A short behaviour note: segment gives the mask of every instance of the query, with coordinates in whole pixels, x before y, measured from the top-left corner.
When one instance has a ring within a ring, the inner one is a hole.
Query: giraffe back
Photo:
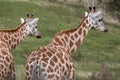
[[[74,72],[73,64],[71,59],[69,55],[67,54],[65,53],[67,53],[64,48],[57,46],[56,46],[52,43],[48,45],[43,47],[38,48],[37,50],[32,52],[28,59],[28,61],[26,67],[26,76],[27,74],[26,79],[29,80],[73,80],[74,78],[73,74]],[[32,72],[29,72],[30,71]]]

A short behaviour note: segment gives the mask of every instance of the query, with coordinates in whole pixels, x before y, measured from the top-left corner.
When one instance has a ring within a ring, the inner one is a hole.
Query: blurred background
[[[38,48],[38,47],[47,45],[54,37],[54,35],[62,30],[64,30],[73,29],[77,27],[84,17],[84,13],[85,11],[89,11],[88,8],[90,6],[96,6],[97,10],[101,10],[103,18],[105,25],[109,28],[109,32],[107,33],[99,32],[101,31],[90,30],[86,38],[81,46],[76,52],[72,54],[72,58],[74,62],[75,68],[75,80],[120,80],[120,0],[0,0],[0,29],[13,29],[17,28],[20,24],[20,19],[21,17],[26,18],[26,14],[28,13],[32,13],[37,17],[39,18],[38,26],[39,30],[42,34],[42,38],[40,39],[35,38],[30,36],[25,39],[16,49],[12,51],[12,54],[14,58],[15,65],[17,77],[17,80],[25,80],[25,66],[27,59],[27,58],[31,51],[32,51]]]

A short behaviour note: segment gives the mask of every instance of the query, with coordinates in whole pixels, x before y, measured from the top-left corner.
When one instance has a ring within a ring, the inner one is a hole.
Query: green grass
[[[42,38],[40,39],[39,39],[32,37],[28,37],[14,50],[12,52],[14,59],[17,75],[17,79],[20,80],[25,80],[25,73],[24,73],[27,57],[30,53],[32,51],[36,49],[40,46],[47,45],[53,38],[55,34],[61,30],[63,30],[72,29],[76,27],[84,16],[84,13],[85,9],[81,6],[74,5],[68,4],[64,4],[52,3],[44,1],[37,0],[33,1],[32,0],[23,2],[25,1],[10,0],[6,0],[2,1],[2,0],[0,2],[0,28],[3,29],[13,29],[17,27],[20,23],[19,17],[20,18],[21,17],[25,18],[27,13],[31,13],[35,14],[35,16],[39,18],[39,23],[38,21],[39,28],[39,32],[40,30],[42,34]],[[104,33],[99,31],[98,32],[93,30],[90,31],[82,45],[72,56],[74,62],[76,75],[75,78],[75,80],[86,80],[90,74],[94,71],[99,71],[102,63],[107,63],[113,72],[116,72],[116,76],[119,80],[120,78],[120,31],[120,26],[114,24],[106,23],[104,24],[109,28],[109,32],[108,33]]]

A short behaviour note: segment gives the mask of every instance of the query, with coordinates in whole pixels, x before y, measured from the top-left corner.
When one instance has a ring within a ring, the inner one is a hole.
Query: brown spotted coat
[[[29,55],[28,60],[26,66],[26,80],[74,80],[74,66],[71,57],[71,53],[75,52],[79,47],[82,43],[88,32],[91,28],[93,28],[97,30],[101,30],[102,31],[107,32],[108,30],[104,25],[101,19],[100,14],[101,13],[100,11],[98,12],[95,11],[95,7],[90,7],[90,12],[89,14],[85,12],[85,16],[86,16],[82,21],[78,27],[72,30],[62,31],[60,33],[56,34],[54,38],[48,45],[41,47],[34,51]]]
[[[55,35],[54,39],[46,46],[41,47],[34,51],[29,55],[28,60],[26,66],[26,80],[74,80],[74,66],[71,57],[71,53],[76,51],[76,49],[80,46],[83,41],[84,38],[88,32],[88,29],[85,24],[87,21],[87,17],[85,17],[85,18],[79,26],[73,30],[63,31]]]

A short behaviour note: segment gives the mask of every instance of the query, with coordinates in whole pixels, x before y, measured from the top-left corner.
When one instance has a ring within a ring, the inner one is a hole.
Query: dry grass
[[[89,77],[88,75],[88,80],[117,80],[115,77],[114,73],[112,71],[106,64],[102,64],[100,71],[96,72],[92,72],[92,73]]]

